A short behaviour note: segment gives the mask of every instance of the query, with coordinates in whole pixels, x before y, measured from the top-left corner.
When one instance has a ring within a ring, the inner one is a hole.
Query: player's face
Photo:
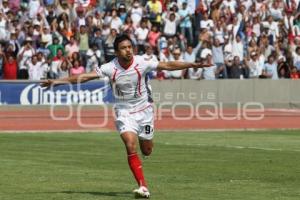
[[[118,47],[118,51],[116,52],[118,57],[119,57],[125,61],[131,61],[133,57],[133,48],[132,44],[129,40],[125,40],[120,43],[119,43]]]

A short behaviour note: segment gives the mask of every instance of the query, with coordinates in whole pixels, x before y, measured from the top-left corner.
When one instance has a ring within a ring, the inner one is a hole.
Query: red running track
[[[193,111],[186,109],[178,109],[174,110],[162,110],[156,112],[155,130],[168,130],[172,131],[185,130],[207,130],[258,129],[300,129],[300,110],[288,109],[268,109],[261,111],[248,110],[239,112],[235,109],[225,109],[220,111],[212,110],[205,110]],[[82,131],[86,130],[101,131],[111,131],[115,130],[112,111],[108,109],[107,114],[102,108],[87,108],[80,110],[73,108],[72,112],[66,109],[56,109],[51,112],[50,108],[36,108],[32,107],[23,109],[22,107],[14,108],[0,106],[0,131],[68,131]]]

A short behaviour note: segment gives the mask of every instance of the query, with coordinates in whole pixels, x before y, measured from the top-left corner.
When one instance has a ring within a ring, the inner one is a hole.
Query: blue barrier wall
[[[173,104],[180,102],[186,102],[194,104],[201,102],[210,102],[221,103],[224,105],[234,105],[237,103],[257,102],[269,107],[300,108],[300,95],[299,91],[300,85],[300,80],[293,80],[287,79],[283,80],[251,79],[243,80],[216,80],[212,81],[176,80],[165,80],[163,81],[151,80],[153,98],[156,104],[167,103]],[[0,104],[39,105],[69,105],[73,104],[98,105],[114,102],[113,94],[109,83],[102,80],[100,81],[94,81],[78,85],[67,85],[59,86],[49,90],[45,90],[39,86],[39,83],[14,81],[12,82],[4,81],[0,81]]]

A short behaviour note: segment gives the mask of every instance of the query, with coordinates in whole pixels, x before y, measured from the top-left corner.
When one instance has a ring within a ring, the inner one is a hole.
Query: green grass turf
[[[274,131],[272,132],[244,132],[190,133],[157,133],[155,139],[156,143],[152,157],[144,161],[144,169],[152,194],[152,199],[159,200],[286,200],[300,200],[300,133],[293,131]],[[100,199],[104,200],[134,199],[130,191],[135,188],[135,182],[128,167],[123,145],[117,133],[88,133],[84,134],[60,133],[43,134],[39,133],[25,133],[21,134],[0,134],[0,200],[61,200],[65,199],[80,200]]]

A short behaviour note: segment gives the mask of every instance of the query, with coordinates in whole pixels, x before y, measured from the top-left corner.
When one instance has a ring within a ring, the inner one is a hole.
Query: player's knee
[[[126,147],[128,154],[131,154],[136,152],[136,147],[137,149],[136,145],[137,144],[133,142],[129,142],[125,144],[126,146]]]

